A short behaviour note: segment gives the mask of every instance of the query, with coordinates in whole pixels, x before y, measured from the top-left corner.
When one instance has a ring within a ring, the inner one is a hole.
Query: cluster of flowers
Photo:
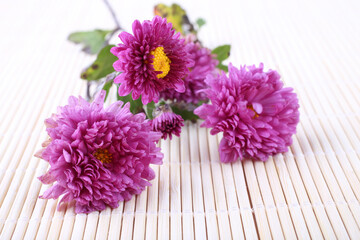
[[[218,62],[209,49],[205,48],[191,36],[184,37],[175,31],[167,20],[158,16],[149,21],[140,22],[136,20],[132,27],[133,34],[121,32],[119,36],[122,42],[110,50],[118,59],[113,66],[120,73],[113,81],[119,84],[118,95],[123,96],[131,94],[133,99],[141,98],[143,104],[171,101],[197,105],[194,113],[204,120],[201,126],[211,128],[211,134],[224,133],[219,148],[221,162],[231,162],[248,158],[265,161],[269,155],[287,151],[299,120],[298,103],[296,95],[291,88],[284,88],[277,71],[263,71],[263,65],[237,68],[230,64],[228,74],[216,68]],[[119,201],[128,200],[135,194],[140,194],[155,176],[149,164],[162,164],[162,154],[156,144],[160,139],[180,135],[183,119],[172,111],[169,105],[160,105],[154,113],[154,119],[147,119],[144,113],[132,114],[129,109],[129,103],[115,102],[105,109],[103,105],[106,92],[100,91],[91,104],[82,98],[70,97],[68,105],[58,108],[58,112],[45,121],[49,138],[36,155],[50,163],[50,169],[39,179],[46,184],[55,184],[40,197],[48,199],[62,197],[61,202],[76,201],[76,213],[102,210],[107,206],[114,208],[118,206]]]

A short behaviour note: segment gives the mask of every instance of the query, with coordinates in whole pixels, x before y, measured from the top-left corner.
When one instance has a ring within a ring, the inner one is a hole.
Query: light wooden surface
[[[85,83],[79,79],[79,71],[94,59],[80,52],[80,47],[65,41],[71,31],[98,28],[112,29],[115,25],[101,0],[53,1],[13,1],[0,2],[0,170],[0,239],[58,239],[106,239],[144,239],[219,239],[257,239],[311,239],[360,239],[360,50],[360,2],[355,0],[302,0],[206,1],[184,1],[180,4],[187,9],[191,20],[202,17],[208,22],[199,35],[209,49],[225,43],[232,43],[231,60],[235,66],[264,62],[265,67],[279,70],[286,84],[295,88],[300,100],[301,121],[289,152],[275,156],[265,163],[248,161],[225,164],[219,163],[218,144],[221,136],[211,136],[207,130],[189,123],[183,128],[181,137],[159,143],[165,156],[163,166],[154,166],[157,177],[143,193],[120,205],[118,209],[76,215],[72,205],[56,212],[57,201],[37,199],[49,187],[41,184],[36,177],[47,171],[47,164],[32,156],[46,137],[43,120],[56,110],[56,106],[65,104],[69,95],[85,95]],[[148,19],[152,17],[152,8],[156,1],[112,1],[124,29],[130,29],[133,19]]]

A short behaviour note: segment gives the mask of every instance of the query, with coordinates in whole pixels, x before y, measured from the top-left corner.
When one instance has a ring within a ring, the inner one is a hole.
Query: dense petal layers
[[[190,72],[184,79],[185,88],[185,92],[181,93],[171,89],[164,90],[160,96],[166,100],[170,100],[183,101],[189,103],[197,104],[201,101],[206,101],[207,99],[205,92],[200,91],[206,88],[205,78],[209,74],[215,74],[216,66],[218,62],[211,53],[209,49],[203,47],[197,42],[190,41],[186,45],[186,49],[194,63],[193,67],[190,68]]]
[[[181,131],[181,127],[185,125],[183,123],[184,121],[181,116],[176,114],[172,112],[164,112],[152,120],[152,124],[153,130],[154,131],[162,133],[162,138],[165,139],[168,137],[172,140],[172,135],[180,136]]]
[[[111,49],[112,53],[119,58],[113,65],[115,70],[122,73],[113,81],[121,84],[119,88],[119,95],[124,96],[132,93],[133,99],[137,99],[141,94],[143,105],[152,101],[158,102],[160,92],[167,89],[173,89],[178,92],[184,92],[185,90],[183,79],[189,71],[188,69],[194,64],[185,48],[184,40],[180,38],[180,34],[172,30],[172,23],[167,23],[166,19],[157,16],[151,21],[145,21],[141,24],[138,20],[134,21],[132,28],[133,35],[123,31],[119,36],[123,43]]]
[[[204,104],[196,109],[195,112],[200,118],[205,119],[201,126],[211,128],[211,134],[216,134],[223,131],[223,136],[219,147],[221,162],[232,162],[238,159],[249,158],[258,159],[263,161],[267,160],[268,156],[281,152],[286,152],[288,147],[292,142],[291,136],[296,132],[296,127],[299,121],[299,106],[297,97],[292,88],[284,88],[279,75],[276,71],[270,70],[267,72],[263,72],[263,63],[258,67],[253,66],[249,67],[244,66],[238,69],[229,64],[229,77],[222,73],[215,77],[209,74],[205,81],[210,87],[203,91],[211,101],[211,104]]]
[[[47,173],[38,178],[45,184],[54,184],[40,197],[45,198],[57,198],[62,195],[60,203],[75,200],[76,204],[75,211],[87,213],[96,210],[102,210],[107,206],[114,208],[118,206],[119,201],[128,200],[135,194],[141,193],[145,187],[150,185],[149,180],[153,179],[155,175],[149,164],[162,164],[162,154],[155,142],[161,138],[161,134],[153,131],[150,121],[146,120],[144,113],[133,115],[129,109],[129,104],[124,104],[119,101],[104,109],[103,104],[105,96],[105,91],[101,91],[92,103],[89,103],[82,98],[70,97],[68,105],[58,108],[58,112],[45,121],[50,139],[43,145],[44,149],[36,155],[49,162],[50,168]]]

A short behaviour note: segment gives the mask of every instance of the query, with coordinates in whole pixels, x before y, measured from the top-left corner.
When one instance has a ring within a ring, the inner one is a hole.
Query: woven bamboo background
[[[189,123],[183,128],[181,137],[159,143],[165,156],[163,166],[154,166],[157,177],[146,191],[127,202],[121,203],[118,209],[75,215],[73,206],[66,206],[60,211],[56,210],[57,201],[37,199],[48,187],[41,184],[36,177],[44,173],[49,165],[32,156],[46,137],[43,120],[56,110],[56,106],[65,104],[69,95],[84,95],[86,85],[79,78],[79,71],[94,60],[80,51],[80,47],[65,41],[71,31],[114,27],[111,17],[101,0],[53,1],[38,0],[28,1],[13,0],[0,2],[0,189],[0,239],[94,239],[157,239],[232,239],[272,239],[337,239],[360,239],[360,231],[360,30],[360,1],[352,0],[272,0],[237,1],[223,0],[182,1],[181,5],[187,9],[191,20],[202,17],[208,22],[199,35],[209,49],[228,42],[233,45],[230,59],[235,65],[264,63],[265,67],[279,70],[286,84],[295,88],[301,103],[301,121],[289,152],[275,156],[265,163],[248,161],[225,164],[219,163],[218,144],[221,136],[211,136],[207,130]],[[113,0],[120,23],[126,29],[131,29],[131,21],[151,18],[154,1],[127,1]]]

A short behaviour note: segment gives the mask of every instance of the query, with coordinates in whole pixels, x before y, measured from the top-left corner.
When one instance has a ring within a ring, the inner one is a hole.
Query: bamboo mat
[[[265,67],[278,70],[287,86],[293,86],[300,99],[301,120],[288,153],[277,155],[265,162],[246,161],[227,164],[219,163],[218,144],[221,136],[212,136],[197,124],[186,123],[180,138],[159,142],[165,157],[163,166],[153,166],[157,176],[143,193],[120,205],[118,209],[109,209],[89,214],[75,214],[73,206],[66,206],[60,211],[56,210],[57,200],[42,200],[37,197],[49,187],[40,183],[36,177],[43,174],[49,165],[33,156],[46,136],[43,120],[56,110],[56,106],[65,104],[69,95],[85,95],[85,83],[79,79],[79,72],[94,59],[80,52],[80,47],[65,41],[71,31],[99,28],[111,29],[114,25],[101,0],[55,1],[0,1],[0,67],[0,239],[94,239],[170,239],[244,239],[311,239],[360,239],[360,44],[360,1],[348,0],[287,1],[279,0],[229,1],[180,1],[192,20],[202,16],[208,22],[199,34],[203,42],[209,49],[225,43],[233,44],[230,59],[235,65],[264,63]],[[154,1],[118,1],[112,1],[123,27],[130,30],[133,19],[151,19]]]

